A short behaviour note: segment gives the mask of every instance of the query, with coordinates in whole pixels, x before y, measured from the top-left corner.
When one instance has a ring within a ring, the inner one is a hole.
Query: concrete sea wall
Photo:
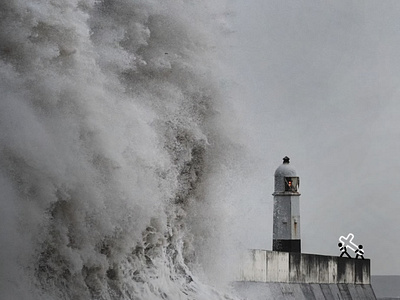
[[[308,283],[342,283],[365,284],[370,284],[370,259],[353,259],[343,258],[332,256],[327,256],[311,254],[280,252],[263,250],[251,250],[242,256],[237,279],[239,281],[275,282]]]
[[[325,299],[330,300],[336,299],[340,300],[345,299],[376,299],[375,295],[370,283],[370,260],[352,259],[320,255],[259,250],[251,250],[243,255],[237,274],[236,280],[233,284],[234,288],[246,299],[250,300],[279,299]]]

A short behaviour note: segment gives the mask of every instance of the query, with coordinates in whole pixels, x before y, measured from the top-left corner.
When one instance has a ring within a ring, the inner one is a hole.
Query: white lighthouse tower
[[[290,252],[301,252],[300,225],[300,209],[299,200],[300,194],[298,190],[300,182],[295,170],[290,166],[290,160],[287,156],[283,158],[283,164],[278,167],[275,172],[275,187],[273,195],[274,197],[273,224],[273,251]]]

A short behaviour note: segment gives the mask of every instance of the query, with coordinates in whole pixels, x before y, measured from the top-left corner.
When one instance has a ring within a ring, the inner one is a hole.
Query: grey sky
[[[242,238],[250,248],[271,248],[273,173],[287,154],[301,177],[301,226],[303,252],[338,255],[337,238],[350,232],[355,234],[356,243],[364,244],[366,256],[372,259],[372,274],[400,274],[400,260],[398,256],[400,245],[399,221],[400,207],[399,191],[400,181],[400,1],[280,1],[261,0],[249,1],[237,0],[231,3],[234,14],[227,61],[235,62],[231,67],[236,73],[243,103],[243,116],[249,138],[245,139],[258,162],[257,179],[248,189],[249,193],[243,218],[252,233]]]

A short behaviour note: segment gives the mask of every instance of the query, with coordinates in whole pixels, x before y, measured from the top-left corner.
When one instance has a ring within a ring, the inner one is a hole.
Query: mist
[[[245,150],[232,138],[233,132],[229,126],[236,121],[226,98],[222,82],[217,56],[218,40],[225,35],[223,6],[207,3],[200,4],[169,1],[75,1],[47,2],[9,1],[0,5],[0,72],[1,78],[0,127],[0,183],[1,189],[0,230],[1,250],[0,297],[10,299],[185,299],[190,296],[199,299],[233,299],[222,290],[230,272],[227,262],[230,226],[234,210],[228,200],[233,192],[229,189],[239,177],[229,175],[241,172],[240,163],[231,163]]]

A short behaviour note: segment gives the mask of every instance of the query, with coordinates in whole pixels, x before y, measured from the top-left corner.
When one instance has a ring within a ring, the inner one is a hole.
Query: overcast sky
[[[226,57],[235,73],[245,108],[241,116],[247,125],[244,130],[250,133],[247,142],[261,169],[254,171],[260,181],[254,181],[245,203],[247,207],[243,216],[251,233],[244,237],[244,242],[251,248],[271,248],[273,173],[287,154],[301,177],[301,231],[303,252],[333,255],[340,254],[337,245],[339,236],[354,233],[356,243],[364,245],[366,256],[372,259],[372,274],[400,274],[400,154],[400,1],[329,1],[235,0],[231,3],[233,32],[229,41],[230,47]]]

